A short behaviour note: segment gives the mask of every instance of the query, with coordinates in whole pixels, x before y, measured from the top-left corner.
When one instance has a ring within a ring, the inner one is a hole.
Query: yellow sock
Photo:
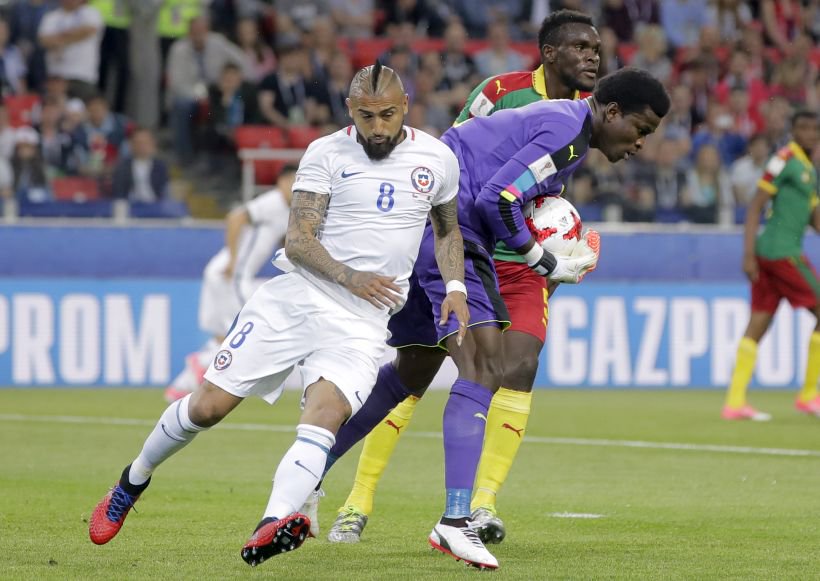
[[[746,392],[755,367],[758,347],[757,342],[752,339],[747,337],[743,337],[740,342],[737,350],[736,363],[727,395],[726,402],[726,406],[733,408],[740,408],[746,404]]]
[[[810,401],[818,396],[818,390],[817,386],[820,375],[820,332],[815,331],[811,336],[809,344],[808,356],[804,382],[803,386],[798,397],[799,401],[804,402]]]
[[[471,506],[472,511],[481,506],[495,507],[496,495],[505,481],[522,441],[530,412],[532,394],[512,390],[502,387],[494,394],[487,416],[485,438],[476,479],[475,491]]]
[[[359,459],[353,487],[346,501],[344,506],[354,506],[368,516],[372,511],[373,501],[377,485],[395,448],[401,434],[410,422],[419,398],[414,396],[409,396],[389,413],[387,417],[372,430],[365,439],[363,449]]]

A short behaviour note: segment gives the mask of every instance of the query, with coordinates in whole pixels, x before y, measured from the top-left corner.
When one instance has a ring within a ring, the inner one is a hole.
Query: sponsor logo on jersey
[[[488,116],[495,104],[482,92],[477,95],[470,106],[470,113],[475,117],[481,117]]]
[[[431,170],[428,168],[420,166],[414,169],[411,174],[411,183],[416,191],[422,194],[430,194],[434,186],[435,180],[434,176]]]
[[[558,172],[550,154],[546,154],[535,161],[528,166],[529,170],[531,171],[537,182],[543,181],[550,176]]]
[[[580,157],[574,152],[574,145],[570,144],[572,145],[569,145],[569,152],[570,154],[568,158],[568,161],[570,161],[575,158],[576,158]]]
[[[232,361],[232,355],[230,351],[226,350],[220,350],[216,355],[214,361],[214,366],[216,370],[220,371],[225,369],[231,365]]]
[[[496,95],[500,95],[502,92],[506,92],[508,90],[502,86],[502,84],[501,80],[497,79],[495,80],[496,88]]]

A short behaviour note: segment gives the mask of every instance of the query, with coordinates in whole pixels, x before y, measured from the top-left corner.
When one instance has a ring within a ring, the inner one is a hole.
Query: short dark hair
[[[791,123],[791,127],[793,127],[802,119],[809,119],[817,121],[818,119],[818,114],[816,111],[809,109],[798,109],[792,116]]]
[[[582,12],[571,10],[563,9],[552,13],[542,21],[538,36],[538,45],[540,50],[546,45],[554,45],[559,42],[559,31],[564,25],[571,24],[582,24],[594,26],[591,16]]]
[[[299,164],[294,162],[289,162],[284,165],[280,171],[280,175],[287,174],[296,173],[299,167]]]
[[[665,116],[670,109],[670,98],[662,83],[648,72],[632,67],[625,67],[602,78],[599,82],[593,94],[596,101],[604,105],[613,102],[617,103],[623,114],[638,113],[648,107],[659,117]]]

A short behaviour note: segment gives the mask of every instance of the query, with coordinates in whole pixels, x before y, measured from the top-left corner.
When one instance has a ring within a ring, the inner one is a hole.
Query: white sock
[[[284,518],[300,509],[318,483],[323,472],[328,452],[335,442],[335,435],[326,429],[306,424],[298,424],[296,440],[280,462],[275,474],[271,496],[264,513],[264,517]]]
[[[156,426],[146,440],[138,457],[132,462],[128,477],[130,483],[137,486],[145,483],[157,467],[168,458],[191,442],[198,433],[206,429],[196,425],[190,420],[188,413],[188,407],[191,394],[173,403],[165,410]]]

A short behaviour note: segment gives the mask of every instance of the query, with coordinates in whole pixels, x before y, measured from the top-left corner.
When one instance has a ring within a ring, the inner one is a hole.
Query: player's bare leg
[[[445,339],[448,349],[459,371],[459,377],[453,385],[444,412],[444,433],[446,504],[444,515],[435,526],[428,539],[433,548],[481,568],[498,568],[498,562],[482,543],[470,522],[470,503],[476,472],[483,443],[485,426],[490,401],[501,380],[501,356],[502,342],[500,329],[495,325],[469,328],[460,346],[453,335]]]
[[[343,426],[337,435],[337,440],[328,458],[325,473],[335,461],[366,434],[352,489],[328,534],[329,542],[358,543],[372,511],[376,488],[399,439],[409,423],[418,400],[425,392],[447,356],[443,349],[415,346],[398,349],[396,359],[381,368],[377,382],[365,404],[352,420]]]
[[[105,544],[116,536],[133,505],[149,484],[154,470],[164,461],[190,443],[198,433],[211,427],[220,421],[241,402],[241,398],[228,393],[206,381],[197,391],[173,403],[165,410],[156,426],[146,440],[140,453],[135,460],[124,469],[119,480],[104,498],[98,503],[89,520],[89,535],[94,544]]]
[[[765,311],[753,311],[745,333],[739,344],[737,352],[736,363],[721,416],[727,420],[740,420],[767,421],[771,419],[771,415],[756,409],[747,403],[746,393],[756,364],[758,344],[767,331],[773,319],[773,314]]]
[[[305,394],[305,406],[298,425],[296,440],[280,462],[275,474],[271,495],[261,521],[241,552],[242,559],[252,567],[271,557],[298,548],[309,535],[310,521],[306,515],[298,512],[319,482],[329,452],[335,441],[335,435],[352,412],[350,402],[334,383],[321,379],[307,388]]]

